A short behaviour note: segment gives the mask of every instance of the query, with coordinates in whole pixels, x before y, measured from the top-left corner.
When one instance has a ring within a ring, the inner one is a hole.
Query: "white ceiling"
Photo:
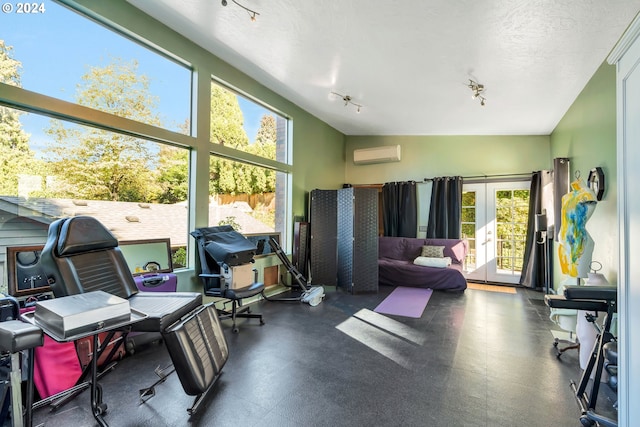
[[[549,135],[607,55],[640,9],[640,0],[237,0],[242,4],[260,13],[254,23],[247,12],[229,0],[225,8],[219,0],[128,0],[131,4],[157,19],[253,78],[347,135]],[[485,85],[486,107],[470,97],[469,78]],[[331,91],[350,96],[363,107],[359,115],[353,105],[345,106],[340,97],[330,96]]]

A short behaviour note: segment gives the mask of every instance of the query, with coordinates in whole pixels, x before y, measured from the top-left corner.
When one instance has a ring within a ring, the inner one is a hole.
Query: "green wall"
[[[551,158],[564,157],[570,158],[571,180],[578,174],[586,180],[591,169],[597,166],[601,167],[605,174],[605,191],[603,200],[599,202],[587,225],[588,230],[595,242],[595,246],[592,260],[600,262],[603,266],[602,272],[612,284],[617,283],[618,249],[616,165],[616,68],[604,62],[599,68],[574,102],[551,134]],[[557,253],[557,244],[554,248],[554,282],[556,286],[567,278],[561,274]]]
[[[306,218],[308,211],[308,192],[316,188],[325,189],[336,189],[341,188],[344,181],[344,135],[326,124],[317,120],[294,120],[294,137],[293,212],[294,216],[301,216]]]
[[[347,136],[345,149],[346,157],[345,177],[347,182],[353,184],[371,184],[395,181],[414,180],[419,181],[425,178],[456,175],[467,176],[526,173],[536,170],[550,169],[550,141],[548,136]],[[396,144],[401,146],[401,162],[367,165],[353,165],[353,149]]]

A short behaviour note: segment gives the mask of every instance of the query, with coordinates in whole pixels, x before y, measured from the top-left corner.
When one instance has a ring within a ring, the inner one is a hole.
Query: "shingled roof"
[[[174,204],[165,204],[66,199],[29,198],[6,196],[0,196],[0,211],[4,211],[48,225],[56,219],[71,216],[88,215],[96,218],[112,231],[120,241],[160,238],[170,238],[172,246],[185,246],[190,235],[187,222],[188,212],[186,202]],[[274,232],[272,228],[254,218],[251,214],[252,210],[248,204],[243,202],[221,205],[212,200],[209,206],[209,224],[218,225],[220,221],[230,217],[241,227],[240,231],[245,234]]]

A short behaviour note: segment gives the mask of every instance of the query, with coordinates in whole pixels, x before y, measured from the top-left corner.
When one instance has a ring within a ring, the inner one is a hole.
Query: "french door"
[[[528,181],[512,182],[476,183],[463,184],[462,223],[462,237],[469,241],[469,252],[465,261],[465,275],[468,280],[515,284],[519,283],[523,262],[523,256],[525,248],[530,185]]]

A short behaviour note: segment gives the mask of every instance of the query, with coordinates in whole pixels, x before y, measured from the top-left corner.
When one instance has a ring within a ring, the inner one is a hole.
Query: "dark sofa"
[[[461,239],[430,239],[380,236],[379,241],[379,253],[378,257],[379,279],[379,285],[419,287],[440,290],[463,291],[467,288],[467,283],[462,271],[464,259],[468,251],[468,241]],[[432,267],[413,264],[414,260],[421,255],[423,246],[444,246],[444,257],[451,257],[451,265],[444,267]]]

